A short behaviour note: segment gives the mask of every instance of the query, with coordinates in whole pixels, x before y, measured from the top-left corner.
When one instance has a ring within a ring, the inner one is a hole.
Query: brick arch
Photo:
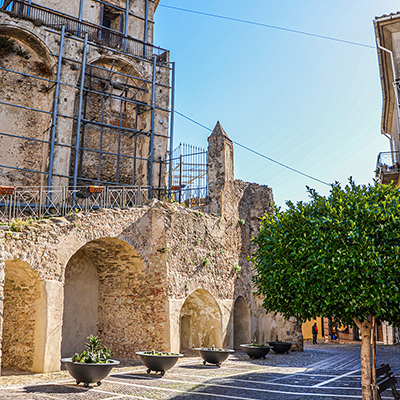
[[[7,369],[38,372],[43,371],[44,361],[44,348],[46,325],[46,296],[45,283],[40,278],[37,272],[27,263],[15,258],[5,260],[5,268],[3,326],[2,347],[2,369]]]
[[[125,358],[135,358],[135,351],[145,348],[160,347],[164,340],[164,324],[168,318],[167,314],[163,315],[158,311],[165,308],[166,301],[165,294],[162,289],[163,285],[156,273],[150,270],[149,266],[143,259],[135,248],[123,240],[113,237],[103,237],[88,242],[71,257],[66,267],[65,276],[63,323],[61,352],[63,356],[70,356],[76,352],[81,351],[87,336],[91,334],[100,336],[106,346],[111,347],[116,357]],[[158,313],[156,320],[150,317]]]
[[[222,347],[222,319],[220,307],[215,299],[207,290],[201,289],[197,289],[190,294],[186,299],[180,311],[180,341],[181,351],[189,350],[194,347],[210,347],[214,345],[217,347]]]
[[[27,46],[35,52],[42,62],[46,63],[52,69],[54,68],[56,63],[54,58],[50,55],[51,53],[50,49],[41,38],[34,34],[34,32],[23,28],[9,25],[2,25],[0,28],[0,36],[8,36]]]

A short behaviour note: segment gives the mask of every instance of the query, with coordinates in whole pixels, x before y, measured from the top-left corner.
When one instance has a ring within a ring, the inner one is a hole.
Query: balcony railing
[[[377,161],[377,167],[376,171],[381,183],[388,184],[393,181],[397,184],[399,179],[400,171],[399,152],[383,152],[379,153]]]
[[[90,23],[80,21],[72,16],[41,6],[20,1],[14,1],[0,0],[0,10],[7,13],[12,16],[32,21],[36,25],[43,25],[57,30],[61,30],[62,26],[65,26],[67,33],[74,36],[82,38],[88,33],[88,40],[101,46],[108,47],[133,55],[146,58],[150,58],[154,55],[159,56],[163,55],[162,61],[168,61],[166,54],[167,50],[161,48],[123,34],[105,27]]]
[[[149,197],[148,188],[142,187],[122,187],[110,186],[106,187],[98,186],[77,187],[76,189],[69,187],[10,187],[0,186],[0,222],[7,223],[17,219],[50,217],[63,216],[67,215],[71,213],[84,211],[87,212],[102,208],[120,208],[131,207],[135,205],[142,205],[147,202]]]

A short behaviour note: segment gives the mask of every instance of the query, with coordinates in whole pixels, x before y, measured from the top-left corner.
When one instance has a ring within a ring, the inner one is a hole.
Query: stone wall
[[[264,314],[260,300],[253,297],[250,279],[251,273],[251,263],[242,261],[244,256],[243,229],[250,229],[250,220],[242,225],[238,220],[215,216],[154,200],[149,206],[137,207],[125,210],[102,210],[85,215],[76,213],[67,218],[56,218],[30,223],[22,232],[5,232],[0,244],[2,250],[0,266],[4,272],[4,260],[19,260],[29,265],[42,281],[49,282],[54,281],[64,283],[66,271],[74,265],[75,271],[90,261],[96,269],[98,278],[98,301],[94,307],[91,301],[87,306],[97,313],[96,331],[119,358],[133,358],[136,350],[155,349],[179,351],[182,308],[186,299],[195,291],[200,289],[205,291],[218,303],[220,325],[214,327],[221,330],[221,344],[233,346],[234,334],[233,308],[235,299],[240,295],[248,303],[251,317],[251,337],[257,336],[260,341],[275,339],[276,333],[281,340],[292,338],[293,323],[281,321],[279,317]],[[68,324],[61,316],[51,320],[51,329],[60,333],[46,342],[45,347],[52,347],[52,354],[61,353],[61,332]],[[65,303],[64,319],[70,304],[64,296],[62,285],[55,287],[62,304],[53,301],[51,307],[55,310],[46,314],[61,315]],[[85,294],[79,291],[79,284],[76,289],[81,296],[80,305],[85,304]],[[54,356],[49,365],[56,365],[59,359]],[[77,352],[82,346],[73,341]],[[16,329],[12,334],[14,338],[19,335]],[[237,264],[242,268],[239,273]]]
[[[35,341],[37,338],[37,330],[43,328],[40,323],[41,319],[39,315],[44,305],[44,286],[35,272],[30,266],[18,260],[10,260],[6,262],[4,290],[3,335],[2,345],[3,351],[3,368],[8,369],[15,369],[30,370],[34,369],[34,356],[37,345]]]

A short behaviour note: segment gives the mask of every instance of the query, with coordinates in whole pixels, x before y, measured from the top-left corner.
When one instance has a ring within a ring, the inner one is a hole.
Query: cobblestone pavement
[[[195,357],[187,357],[181,360],[163,377],[155,373],[147,374],[144,366],[133,363],[117,368],[103,381],[101,386],[95,385],[88,389],[76,384],[66,371],[49,374],[40,374],[18,375],[10,373],[0,378],[0,399],[31,400],[58,400],[62,399],[81,400],[119,399],[124,400],[140,399],[209,400],[213,399],[220,400],[230,399],[247,400],[298,400],[361,399],[360,376],[360,344],[341,344],[333,343],[313,345],[307,343],[303,353],[291,352],[287,354],[275,354],[271,351],[264,360],[252,360],[240,351],[231,356],[220,368],[210,365],[203,366],[201,358]],[[400,378],[400,346],[378,346],[378,365],[384,362],[389,363],[398,379]],[[383,395],[382,399],[391,399],[391,391],[387,390]]]

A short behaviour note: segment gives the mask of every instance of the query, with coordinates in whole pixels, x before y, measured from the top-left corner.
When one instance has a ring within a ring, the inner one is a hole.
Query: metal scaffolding
[[[21,104],[12,97],[0,99],[0,107],[23,110],[47,118],[42,136],[29,135],[22,131],[8,131],[0,125],[0,137],[20,143],[28,143],[48,150],[47,166],[35,169],[35,164],[21,165],[4,164],[0,166],[4,171],[16,171],[31,177],[38,176],[39,187],[16,186],[12,194],[0,192],[0,221],[28,216],[63,215],[72,210],[92,209],[98,207],[123,207],[135,204],[142,204],[143,200],[155,197],[160,199],[171,198],[197,206],[207,194],[207,152],[197,147],[182,144],[173,151],[175,79],[175,63],[169,61],[169,52],[147,42],[147,29],[154,22],[148,19],[148,0],[144,18],[129,11],[130,0],[126,0],[126,9],[112,5],[101,0],[89,0],[101,5],[102,19],[112,8],[120,13],[119,31],[82,20],[83,0],[80,1],[78,18],[26,1],[0,0],[0,14],[5,13],[14,18],[29,20],[49,33],[59,37],[58,52],[49,54],[56,62],[57,69],[55,74],[43,75],[34,70],[24,71],[0,66],[0,72],[41,83],[46,86],[47,93],[53,93],[52,107],[47,110],[30,104]],[[120,56],[131,61],[131,66],[122,70],[115,58],[108,56],[109,64],[88,62],[88,54],[93,51]],[[144,25],[144,41],[128,36],[128,18],[141,19]],[[63,173],[56,169],[58,152],[68,153],[70,158],[68,171]],[[67,90],[76,92],[74,108],[65,114],[62,99]],[[157,133],[155,127],[156,116],[168,115],[169,124],[166,134]],[[70,127],[69,140],[61,139],[58,134],[59,126],[69,120]],[[166,142],[163,156],[154,153],[155,140]],[[66,77],[71,65],[80,77],[75,81],[70,81]],[[139,64],[148,71],[147,78],[137,72],[133,65]],[[64,50],[73,46],[82,48],[81,56]],[[102,195],[95,195],[88,190],[93,186],[103,188]],[[168,103],[160,101],[159,90],[168,92]],[[159,76],[160,72],[170,78],[162,80]],[[68,183],[60,187],[60,180]],[[5,30],[0,36],[6,36]]]
[[[0,167],[7,169],[13,169],[46,176],[47,186],[51,188],[54,177],[67,178],[74,189],[80,185],[117,185],[136,186],[137,163],[147,164],[148,174],[147,182],[140,182],[140,187],[147,187],[151,196],[165,193],[166,187],[157,187],[158,182],[153,182],[153,170],[156,164],[164,165],[163,171],[167,169],[166,155],[163,159],[154,159],[153,148],[154,136],[161,136],[172,143],[173,126],[169,128],[170,136],[155,134],[154,124],[155,112],[160,111],[170,114],[175,99],[171,95],[168,109],[157,104],[155,94],[158,87],[171,91],[171,86],[163,84],[157,80],[157,70],[168,70],[170,75],[174,76],[174,64],[168,61],[167,51],[151,44],[128,36],[124,27],[125,34],[86,22],[82,22],[81,13],[78,19],[30,2],[0,0],[0,10],[14,17],[39,21],[51,32],[60,36],[59,54],[49,54],[58,58],[56,80],[44,78],[33,73],[27,74],[0,67],[0,69],[10,74],[16,74],[46,82],[55,87],[52,112],[32,107],[21,106],[10,101],[0,101],[0,105],[27,109],[34,113],[51,114],[51,125],[45,129],[51,131],[49,140],[41,140],[7,132],[0,132],[0,134],[18,140],[38,142],[49,146],[49,163],[47,171],[2,165]],[[87,51],[100,48],[106,50],[117,51],[130,59],[151,65],[152,75],[151,79],[142,79],[132,67],[126,74],[114,68],[115,60],[110,66],[87,64]],[[67,87],[78,91],[77,107],[73,114],[67,115],[59,113],[60,90]],[[68,174],[61,175],[54,172],[54,156],[58,148],[70,148],[73,168]],[[60,118],[73,120],[75,133],[71,132],[73,139],[69,144],[57,141],[57,128]],[[80,82],[76,85],[64,81],[62,72],[66,62],[75,64],[80,70]],[[82,45],[83,59],[68,58],[64,53],[65,41],[73,41]],[[97,155],[97,173],[93,176],[83,175],[84,158],[91,154]],[[102,173],[102,163],[106,157],[115,159],[115,176],[106,180]],[[101,116],[99,120],[90,115],[88,104],[93,97],[101,98]],[[149,137],[150,147],[147,155],[137,154],[137,141],[144,137]],[[117,145],[114,151],[107,151],[102,144],[105,133],[114,135]],[[113,109],[114,115],[113,122],[105,121],[105,103],[119,104],[119,110]],[[147,111],[150,115],[150,127],[143,129],[137,127],[139,116]],[[86,143],[87,131],[96,132],[99,138],[97,146],[88,147]],[[122,150],[123,137],[128,137],[135,142],[133,153],[128,153]],[[130,107],[134,113],[135,126],[128,127],[125,107]],[[131,171],[122,176],[121,165],[131,163]],[[144,92],[150,93],[150,101],[139,100],[137,96]],[[105,3],[98,0],[92,0],[100,3],[103,8]],[[133,14],[125,10],[127,16]],[[146,15],[146,28],[149,20]]]

